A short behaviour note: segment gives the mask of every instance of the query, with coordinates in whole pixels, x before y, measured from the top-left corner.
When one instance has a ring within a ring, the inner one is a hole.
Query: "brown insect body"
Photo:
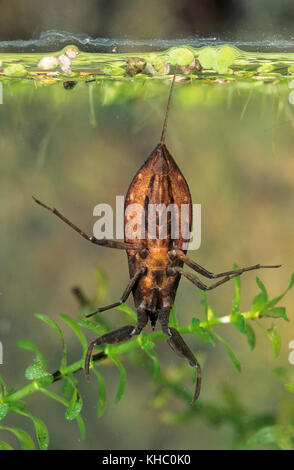
[[[180,356],[186,359],[192,367],[196,368],[197,378],[192,404],[196,401],[200,393],[201,381],[201,369],[197,360],[177,330],[169,325],[169,315],[174,302],[180,278],[184,276],[201,290],[212,290],[233,278],[245,272],[262,268],[274,268],[280,266],[263,266],[259,264],[230,271],[214,274],[186,256],[186,250],[188,239],[184,235],[191,231],[192,221],[192,201],[188,185],[180,170],[165,145],[165,137],[169,107],[175,80],[174,76],[169,98],[162,134],[160,142],[136,174],[131,183],[126,196],[125,209],[134,204],[144,209],[144,217],[136,219],[136,228],[132,235],[126,230],[124,242],[115,240],[99,239],[89,236],[64,216],[56,209],[48,206],[35,198],[37,203],[54,214],[78,233],[85,239],[94,244],[106,247],[126,250],[128,258],[130,280],[119,301],[107,306],[99,308],[88,316],[114,308],[125,302],[132,291],[137,312],[137,326],[127,325],[102,335],[90,343],[85,360],[85,370],[88,375],[93,347],[105,344],[115,344],[131,339],[134,335],[138,335],[150,320],[152,327],[159,321],[162,330],[167,336],[167,341],[170,347]],[[158,216],[163,207],[168,208],[171,204],[178,209],[178,219],[176,225],[179,230],[176,237],[172,229],[172,219],[170,211],[166,211],[167,219]],[[183,269],[184,263],[205,278],[220,279],[208,286],[191,274]],[[125,229],[134,215],[125,213]],[[151,205],[161,208],[150,217],[149,209]],[[164,237],[160,236],[165,220],[166,232]],[[150,223],[156,228],[155,232],[149,232]],[[184,204],[189,210],[183,213],[181,209]],[[181,232],[185,225],[185,233]],[[133,237],[134,233],[141,236]]]
[[[136,204],[144,208],[144,233],[145,249],[142,253],[136,250],[127,250],[130,277],[132,278],[141,266],[146,266],[146,273],[140,277],[137,283],[132,290],[136,308],[145,309],[154,327],[158,311],[164,308],[172,308],[180,278],[180,274],[176,273],[172,276],[167,274],[167,269],[176,266],[183,266],[183,262],[178,259],[171,260],[168,255],[171,250],[183,248],[184,239],[180,230],[177,239],[172,238],[171,221],[171,213],[167,212],[167,221],[166,236],[163,240],[159,238],[161,227],[157,212],[156,231],[157,238],[150,238],[148,230],[150,221],[148,209],[151,205],[157,206],[161,204],[167,208],[172,204],[177,206],[179,215],[177,224],[181,229],[181,208],[183,204],[189,205],[189,217],[188,226],[190,231],[192,224],[192,202],[189,187],[184,177],[164,143],[160,143],[153,151],[132,180],[125,199],[125,208],[130,204]],[[125,241],[129,243],[138,243],[143,241],[137,238],[132,239],[125,235]],[[125,223],[129,222],[126,215]]]

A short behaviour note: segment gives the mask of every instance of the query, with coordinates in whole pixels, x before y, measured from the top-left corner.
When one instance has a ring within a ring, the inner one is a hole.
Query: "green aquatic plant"
[[[294,53],[277,53],[247,52],[230,45],[195,48],[188,44],[178,47],[172,47],[162,52],[110,53],[88,53],[80,51],[74,46],[69,45],[59,51],[48,54],[36,53],[6,53],[0,54],[0,81],[4,81],[25,78],[39,82],[49,84],[68,79],[82,81],[107,79],[120,80],[161,79],[176,73],[179,80],[197,80],[208,82],[226,83],[226,81],[244,81],[249,80],[253,83],[257,80],[274,83],[283,82],[293,76],[294,64]]]
[[[191,395],[181,384],[181,377],[172,379],[162,370],[154,348],[155,343],[167,339],[160,330],[149,334],[144,333],[126,343],[100,346],[92,356],[91,369],[97,380],[98,389],[97,412],[98,419],[103,413],[107,403],[107,391],[103,376],[103,363],[111,363],[118,370],[120,378],[114,403],[119,403],[124,394],[127,374],[122,361],[128,360],[152,375],[152,379],[159,387],[153,401],[153,406],[162,408],[171,395],[178,397],[188,406],[179,412],[162,412],[162,418],[165,422],[180,424],[192,419],[201,418],[212,424],[229,422],[236,431],[235,442],[236,447],[252,446],[264,443],[273,443],[282,448],[292,446],[293,426],[283,428],[276,423],[274,417],[262,414],[256,414],[245,418],[245,412],[232,396],[232,392],[228,392],[231,398],[226,400],[226,405],[206,403],[203,396],[193,407],[188,405],[191,400]],[[43,314],[35,314],[36,318],[53,330],[60,339],[62,350],[59,369],[52,373],[48,371],[45,357],[36,345],[24,339],[18,342],[19,347],[32,351],[35,360],[24,371],[27,384],[15,390],[8,389],[4,379],[0,376],[0,420],[4,421],[8,413],[14,413],[32,419],[39,448],[46,450],[49,444],[49,434],[46,424],[30,412],[24,399],[31,395],[40,393],[62,405],[65,409],[65,420],[77,421],[82,439],[85,439],[85,426],[82,415],[83,400],[75,374],[83,369],[88,345],[81,328],[100,334],[112,329],[106,319],[99,315],[96,320],[87,320],[84,315],[94,310],[98,296],[101,300],[105,293],[106,284],[105,277],[97,270],[98,291],[92,301],[79,289],[73,289],[81,307],[81,316],[77,321],[65,314],[60,315],[60,319],[73,331],[82,348],[81,359],[72,363],[68,363],[68,348],[61,328],[53,319]],[[231,348],[216,329],[228,325],[234,325],[237,332],[245,336],[251,349],[255,347],[255,338],[254,325],[262,329],[272,344],[274,358],[278,357],[281,345],[281,336],[276,325],[266,329],[260,322],[263,318],[282,319],[289,322],[285,308],[277,305],[294,285],[294,272],[288,286],[279,296],[269,300],[268,292],[260,279],[256,278],[258,292],[252,301],[249,311],[240,312],[241,286],[240,276],[234,279],[234,293],[231,312],[224,316],[218,316],[209,303],[205,292],[201,302],[204,312],[204,321],[195,316],[189,325],[179,326],[175,306],[171,312],[170,325],[177,328],[181,334],[195,334],[199,340],[214,346],[217,341],[223,344],[234,367],[241,373],[241,364]],[[35,442],[28,433],[22,429],[0,424],[0,430],[9,432],[16,436],[22,449],[30,450],[35,449]],[[121,305],[118,309],[135,321],[136,313],[126,305]],[[293,382],[289,386],[289,376],[281,371],[275,373],[287,383],[286,389],[293,392]],[[58,394],[50,390],[50,386],[57,381],[62,382],[62,393]],[[11,445],[1,440],[0,449],[12,449]]]

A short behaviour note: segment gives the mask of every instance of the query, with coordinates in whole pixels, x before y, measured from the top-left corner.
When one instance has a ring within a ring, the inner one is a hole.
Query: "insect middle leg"
[[[195,271],[204,276],[210,279],[229,276],[233,275],[234,278],[236,275],[240,275],[245,272],[254,270],[258,269],[269,268],[277,268],[282,265],[262,265],[258,264],[246,267],[215,274],[207,270],[194,261],[190,259],[180,250],[173,250],[168,253],[170,258],[173,259],[177,258],[183,261],[186,265],[190,267]]]
[[[162,328],[163,332],[168,335],[167,342],[173,351],[179,356],[185,358],[189,362],[190,366],[196,369],[197,376],[195,389],[191,405],[193,405],[198,398],[200,393],[201,385],[201,368],[197,360],[192,352],[188,346],[183,339],[179,332],[174,328],[168,326],[169,320],[170,307],[160,309],[158,313],[158,318]]]

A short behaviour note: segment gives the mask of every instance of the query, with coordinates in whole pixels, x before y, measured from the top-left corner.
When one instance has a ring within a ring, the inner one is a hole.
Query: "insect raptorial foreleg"
[[[179,333],[176,329],[168,326],[171,307],[170,305],[159,310],[158,315],[158,319],[161,325],[162,330],[168,337],[167,342],[176,354],[187,359],[190,365],[196,368],[197,376],[195,392],[192,400],[191,405],[196,401],[199,395],[201,386],[201,369],[199,364],[197,360]]]
[[[141,329],[130,325],[125,326],[100,336],[89,344],[85,360],[85,366],[86,375],[89,376],[89,369],[90,361],[94,347],[99,345],[108,344],[117,344],[131,339],[135,335],[140,333]]]
[[[121,299],[117,302],[103,307],[98,308],[97,310],[87,315],[86,316],[86,317],[90,317],[98,313],[117,307],[126,301],[130,294],[133,288],[140,276],[146,272],[146,267],[141,267],[130,280],[130,281],[122,295]]]
[[[167,335],[170,336],[169,322],[169,318],[170,314],[171,306],[166,306],[168,307],[164,307],[158,311],[158,319],[160,323],[162,331]]]
[[[33,196],[35,202],[55,215],[69,226],[85,239],[92,243],[97,245],[106,247],[126,250],[129,249],[136,250],[140,250],[144,249],[144,245],[137,243],[128,243],[115,240],[101,239],[97,239],[93,236],[88,235],[80,229],[56,209],[48,206],[37,199]]]
[[[182,251],[177,249],[178,250],[173,250],[168,253],[169,257],[173,259],[177,258],[182,260],[186,265],[190,267],[195,271],[204,276],[211,279],[228,276],[233,275],[239,275],[245,272],[254,270],[258,269],[269,268],[277,268],[282,265],[262,265],[258,264],[251,266],[242,268],[238,268],[234,270],[228,271],[221,273],[215,274],[207,270],[198,264],[194,261],[188,258]]]
[[[170,333],[170,337],[167,341],[173,351],[178,355],[185,358],[191,366],[196,368],[197,377],[195,390],[191,405],[193,405],[197,399],[200,393],[201,385],[201,368],[196,358],[179,333],[175,328],[170,327],[169,329]]]

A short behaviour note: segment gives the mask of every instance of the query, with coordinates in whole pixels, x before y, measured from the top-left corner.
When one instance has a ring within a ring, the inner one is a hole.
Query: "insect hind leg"
[[[182,337],[179,333],[175,328],[170,327],[169,330],[170,334],[169,338],[167,342],[171,348],[178,356],[183,357],[189,362],[190,366],[195,368],[197,373],[196,384],[193,398],[191,402],[192,406],[198,398],[200,393],[201,385],[201,368],[197,360],[194,355],[190,349],[184,341]]]
[[[170,336],[169,320],[169,319],[171,308],[170,304],[169,306],[161,308],[158,312],[158,319],[160,323],[162,331],[167,335]]]

